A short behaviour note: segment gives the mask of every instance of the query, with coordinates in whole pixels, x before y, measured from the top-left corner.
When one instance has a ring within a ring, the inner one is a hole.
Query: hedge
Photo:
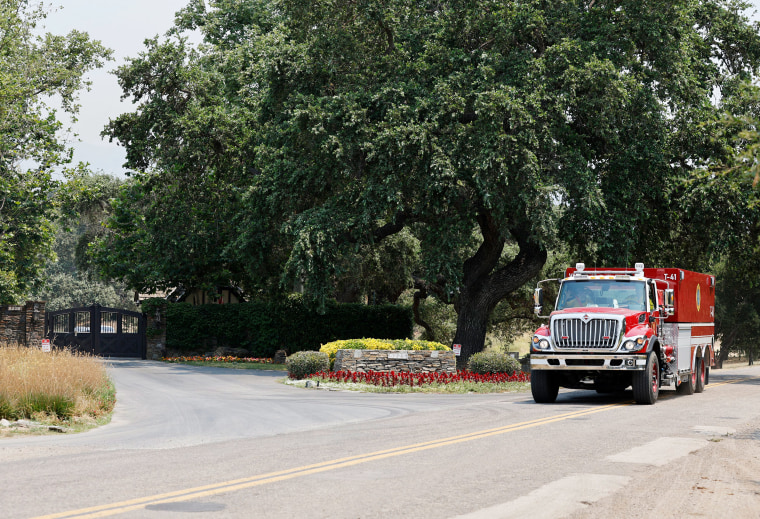
[[[379,337],[389,339],[404,339],[412,334],[412,312],[410,308],[396,305],[328,304],[324,314],[320,314],[301,299],[292,299],[284,302],[253,302],[221,305],[213,304],[194,306],[187,303],[168,303],[167,308],[167,330],[166,345],[168,349],[185,353],[204,353],[220,346],[247,348],[255,357],[273,357],[276,350],[285,349],[289,354],[305,350],[318,350],[322,344],[337,340],[358,337]]]

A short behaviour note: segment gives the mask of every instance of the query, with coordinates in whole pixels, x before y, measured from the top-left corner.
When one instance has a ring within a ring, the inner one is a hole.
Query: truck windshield
[[[591,307],[625,308],[637,311],[646,311],[646,284],[642,281],[596,280],[569,280],[562,283],[556,309],[561,310],[570,308]]]

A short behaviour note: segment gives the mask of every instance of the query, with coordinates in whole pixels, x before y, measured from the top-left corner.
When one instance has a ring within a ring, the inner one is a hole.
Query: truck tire
[[[559,388],[559,384],[555,374],[544,370],[537,370],[531,372],[531,390],[535,403],[554,403],[557,397]]]
[[[632,386],[634,399],[637,404],[646,405],[653,405],[657,400],[659,395],[660,383],[660,367],[656,352],[652,351],[648,356],[645,370],[633,372],[633,377]]]
[[[706,369],[703,358],[697,359],[696,375],[695,392],[697,393],[701,393],[704,391],[706,383]]]
[[[699,359],[697,359],[695,365],[695,369],[691,373],[686,381],[682,382],[678,385],[676,390],[679,395],[692,395],[696,391],[698,364],[699,366]]]

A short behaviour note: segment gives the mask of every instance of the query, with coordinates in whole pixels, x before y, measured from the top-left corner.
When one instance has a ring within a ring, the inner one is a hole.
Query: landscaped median
[[[520,371],[520,363],[504,353],[495,351],[483,352],[472,356],[466,370],[455,371],[453,351],[443,344],[424,341],[401,340],[387,341],[375,339],[357,339],[324,344],[319,352],[299,352],[288,358],[289,384],[311,388],[352,390],[376,392],[428,392],[449,393],[525,391],[529,389],[529,375]],[[371,369],[376,365],[385,366],[401,365],[403,370],[383,369]],[[373,355],[361,350],[382,350],[383,355]],[[362,367],[354,370],[340,369],[346,364]],[[342,362],[342,358],[351,358],[351,363]]]
[[[269,358],[241,358],[230,356],[192,356],[163,358],[165,362],[243,369],[288,370],[288,378],[285,383],[289,385],[319,389],[377,392],[478,393],[511,392],[527,391],[530,387],[530,375],[521,371],[519,362],[505,353],[494,351],[482,352],[471,357],[466,370],[449,369],[444,362],[436,372],[435,358],[454,357],[451,349],[443,344],[417,340],[354,339],[337,341],[323,345],[320,351],[299,351],[288,357],[286,364],[276,364]],[[385,370],[363,369],[357,370],[331,369],[341,355],[355,359],[365,358],[369,363],[378,361],[373,353],[383,352],[382,363],[397,361],[405,367],[403,371],[389,369]]]

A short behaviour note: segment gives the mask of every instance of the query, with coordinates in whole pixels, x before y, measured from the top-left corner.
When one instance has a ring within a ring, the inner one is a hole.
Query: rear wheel
[[[677,393],[681,395],[691,395],[695,392],[696,388],[697,380],[697,373],[699,365],[699,359],[697,359],[694,368],[689,376],[687,380],[680,383],[677,388]]]
[[[697,359],[696,376],[695,393],[701,393],[704,391],[706,383],[706,369],[703,358],[699,358],[701,359]]]
[[[558,394],[559,386],[556,374],[548,371],[541,370],[531,371],[531,390],[535,403],[554,403]]]
[[[633,373],[633,381],[632,386],[634,399],[637,404],[650,405],[654,404],[657,400],[659,394],[660,382],[660,368],[656,353],[654,351],[649,353],[647,358],[646,369],[643,371],[637,371]]]

